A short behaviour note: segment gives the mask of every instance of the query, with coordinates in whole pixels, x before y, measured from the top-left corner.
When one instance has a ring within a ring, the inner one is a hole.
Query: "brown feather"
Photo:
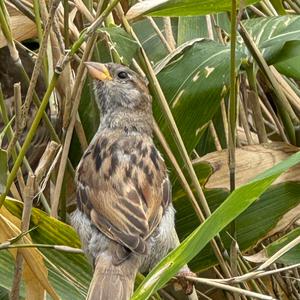
[[[88,293],[87,300],[110,300],[108,299],[126,300],[130,299],[133,292],[135,276],[136,276],[138,268],[138,258],[133,256],[128,259],[121,264],[116,266],[112,262],[112,257],[106,252],[100,254],[97,260],[93,278],[90,285]]]
[[[97,228],[108,237],[136,253],[147,254],[146,240],[159,224],[165,207],[166,187],[161,182],[167,182],[167,172],[162,158],[158,155],[151,138],[146,135],[128,136],[122,130],[107,131],[100,133],[85,153],[93,153],[84,157],[79,166],[77,180],[80,184],[78,188],[79,207],[83,209]],[[119,257],[116,261],[123,259]]]

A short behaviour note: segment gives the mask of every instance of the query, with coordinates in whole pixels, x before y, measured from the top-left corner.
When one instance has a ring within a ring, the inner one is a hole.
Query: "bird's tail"
[[[129,300],[133,292],[135,279],[138,269],[138,260],[135,256],[131,256],[119,265],[113,265],[112,261],[112,257],[106,252],[99,254],[97,259],[94,273],[89,289],[88,293],[87,300],[111,300],[115,299],[122,300]]]

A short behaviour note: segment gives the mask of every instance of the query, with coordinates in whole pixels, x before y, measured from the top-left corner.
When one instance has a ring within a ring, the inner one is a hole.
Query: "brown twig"
[[[31,211],[33,198],[34,198],[35,182],[35,177],[33,174],[29,174],[26,187],[25,186],[24,196],[24,200],[22,216],[21,227],[21,231],[24,232],[28,231],[29,227]],[[11,300],[15,300],[19,299],[19,295],[21,279],[22,278],[23,266],[24,259],[20,251],[17,251],[15,267],[15,272],[14,274],[10,297]],[[23,240],[23,238],[21,238],[21,243]]]
[[[58,7],[60,0],[53,0],[49,15],[46,26],[45,25],[44,33],[40,46],[37,58],[35,62],[34,68],[32,74],[29,86],[27,92],[25,100],[23,106],[23,122],[22,127],[24,128],[26,124],[26,121],[31,102],[34,92],[34,91],[40,71],[42,66],[45,53],[47,48],[48,40],[50,33],[50,31],[54,22],[54,19],[57,7]]]

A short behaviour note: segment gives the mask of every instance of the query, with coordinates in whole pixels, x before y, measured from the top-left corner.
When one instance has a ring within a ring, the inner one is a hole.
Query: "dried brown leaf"
[[[299,150],[299,148],[282,142],[274,142],[265,144],[244,146],[236,149],[236,187],[245,184],[255,177],[258,174],[270,168]],[[230,189],[228,162],[228,154],[227,150],[223,150],[210,153],[192,162],[195,164],[199,162],[207,162],[213,167],[213,173],[208,180],[205,185],[206,188],[217,188]],[[296,166],[280,176],[273,184],[289,181],[300,181],[300,166]]]

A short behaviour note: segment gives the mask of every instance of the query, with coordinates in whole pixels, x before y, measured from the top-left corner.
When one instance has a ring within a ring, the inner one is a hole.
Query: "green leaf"
[[[149,0],[138,3],[131,8],[127,14],[128,19],[135,18],[142,14],[147,14],[153,16],[180,16],[203,15],[210,14],[212,13],[230,11],[231,9],[231,0],[168,0],[170,1],[162,0]],[[257,0],[244,0],[242,1],[237,1],[237,5],[241,5],[243,7],[258,2]]]
[[[267,235],[269,231],[273,229],[280,220],[284,214],[296,206],[300,204],[300,184],[292,181],[272,186],[260,196],[259,200],[254,203],[248,208],[236,219],[237,239],[240,251],[247,251],[257,244],[257,242]],[[183,191],[178,191],[174,196],[173,200],[176,211],[176,230],[181,241],[185,238],[199,225],[199,221],[192,207],[188,201]],[[218,263],[209,243],[189,264],[193,271],[198,272],[213,266]],[[220,189],[205,190],[205,196],[212,212],[216,210],[230,193],[226,190]],[[222,242],[226,248],[229,248],[231,240],[227,233],[228,228],[225,228],[220,234]]]
[[[173,114],[188,152],[191,152],[198,143],[200,138],[207,123],[214,115],[218,109],[220,101],[226,94],[229,82],[229,58],[230,48],[210,40],[195,39],[178,47],[175,52],[166,57],[156,68],[157,76]],[[176,148],[169,132],[168,126],[162,117],[161,111],[156,102],[154,102],[154,115],[169,144],[174,152]],[[237,68],[240,64],[241,54],[237,52]]]
[[[296,40],[300,40],[300,27],[299,29],[300,21],[300,17],[298,16],[285,16],[283,17],[275,17],[276,23],[275,23],[277,27],[271,31],[272,35],[268,37],[270,38],[266,40],[260,45],[264,48],[269,47],[276,45],[281,44],[288,41]]]
[[[286,60],[283,61],[274,65],[279,72],[289,77],[300,80],[300,56],[296,57],[294,57],[290,59]]]
[[[5,192],[7,180],[8,164],[7,152],[4,150],[0,148],[0,194],[4,193]]]
[[[136,41],[132,39],[132,38],[123,28],[119,27],[105,27],[97,30],[99,32],[108,37],[109,41],[109,45],[108,45],[110,49],[115,49],[116,51],[120,56],[122,60],[122,64],[123,63],[127,65],[130,65],[133,58],[138,48],[138,45]]]
[[[8,290],[1,287],[0,288],[0,300],[9,300],[9,292]]]
[[[141,286],[137,289],[132,298],[133,300],[142,299],[148,299],[151,294],[160,288],[172,278],[182,267],[199,253],[209,241],[238,216],[258,198],[271,184],[280,174],[300,161],[300,153],[296,153],[286,160],[281,162],[272,168],[261,174],[247,184],[240,187],[231,193],[218,209],[216,209],[210,217],[202,224],[174,250],[155,267],[148,275]]]
[[[290,232],[273,242],[264,249],[264,251],[267,255],[268,258],[275,254],[275,253],[281,249],[286,245],[294,240],[300,236],[300,228],[296,228]],[[278,259],[277,262],[284,264],[296,264],[300,262],[300,244],[298,244]]]
[[[273,6],[277,12],[281,15],[285,15],[286,13],[286,12],[282,3],[284,1],[280,0],[270,0]]]
[[[296,49],[293,52],[293,47],[300,45],[300,16],[280,16],[278,17],[268,17],[251,19],[243,21],[243,24],[256,44],[261,50],[264,57],[271,65],[273,61],[286,60],[292,57],[299,55]],[[239,47],[244,50],[244,54],[248,55],[248,52],[242,40],[239,37]],[[285,44],[291,41],[297,41],[286,46]]]
[[[206,20],[205,16],[192,16],[188,17],[179,17],[178,26],[178,32],[177,41],[178,45],[180,45],[193,39],[202,37],[204,38],[208,38],[208,33]]]
[[[5,298],[5,294],[9,294],[11,287],[12,281],[14,274],[14,270],[15,262],[10,253],[6,250],[1,250],[3,251],[0,251],[0,286],[0,299],[1,299],[5,300],[10,298]],[[19,299],[24,299],[26,295],[25,294],[25,287],[22,279],[20,287],[20,294],[21,298]]]
[[[91,279],[92,273],[91,267],[86,258],[83,254],[77,254],[58,251],[51,249],[41,248],[40,251],[44,254],[48,261],[47,265],[49,272],[49,278],[58,294],[65,300],[80,299],[85,299],[88,287]],[[76,233],[72,227],[49,216],[39,209],[33,208],[31,217],[30,228],[37,226],[35,230],[31,231],[30,235],[34,243],[48,244],[53,245],[64,245],[76,248],[80,248],[80,242]],[[22,211],[22,203],[7,198],[5,202],[6,208],[12,213],[21,219]]]
[[[166,48],[161,41],[159,37],[147,19],[141,20],[133,23],[133,28],[141,43],[143,48],[146,52],[150,60],[156,64],[158,61],[162,59],[169,53]],[[166,35],[165,34],[164,24],[162,18],[153,18],[153,19],[160,30],[162,34]],[[173,34],[176,38],[177,32],[177,20],[172,19],[172,24]]]

